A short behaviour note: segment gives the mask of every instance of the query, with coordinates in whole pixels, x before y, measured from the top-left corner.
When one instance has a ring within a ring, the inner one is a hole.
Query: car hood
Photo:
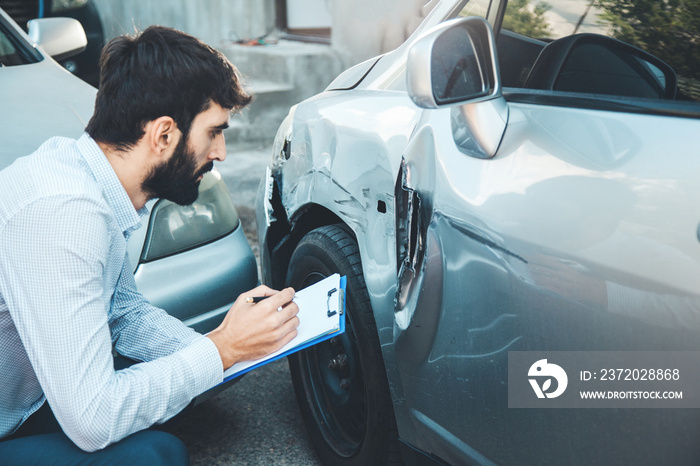
[[[29,154],[38,148],[44,141],[53,136],[64,136],[77,138],[82,134],[87,123],[93,112],[96,89],[77,78],[51,60],[45,59],[38,63],[0,68],[0,101],[3,107],[0,116],[0,170],[9,165],[17,158]]]

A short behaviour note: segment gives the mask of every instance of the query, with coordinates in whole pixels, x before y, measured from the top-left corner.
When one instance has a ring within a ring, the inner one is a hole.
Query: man
[[[168,419],[185,407],[194,397],[223,381],[223,371],[237,362],[259,358],[282,347],[295,336],[298,323],[292,288],[277,292],[261,285],[248,294],[271,296],[258,304],[246,304],[240,296],[218,328],[203,337],[160,309],[153,307],[137,292],[126,252],[126,239],[139,224],[149,199],[160,197],[185,205],[196,200],[200,178],[226,156],[223,135],[231,111],[245,106],[251,99],[240,89],[235,69],[222,55],[192,37],[168,28],[150,27],[137,37],[117,37],[106,46],[101,61],[101,86],[96,99],[95,111],[81,139],[52,138],[30,156],[21,158],[0,173],[0,440],[0,463],[33,464],[49,461],[146,464],[186,464],[188,453],[180,441],[169,434],[144,429]],[[143,363],[115,372],[112,350]],[[52,422],[59,432],[43,434]]]

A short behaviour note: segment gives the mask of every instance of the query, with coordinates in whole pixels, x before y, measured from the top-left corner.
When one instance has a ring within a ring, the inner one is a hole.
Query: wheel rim
[[[346,318],[346,329],[344,333],[327,341],[313,346],[298,355],[302,377],[307,399],[316,423],[326,443],[340,456],[351,457],[359,451],[364,440],[367,424],[366,394],[357,345],[351,319],[348,312]],[[320,273],[311,273],[305,277],[300,288],[308,286],[326,277]]]

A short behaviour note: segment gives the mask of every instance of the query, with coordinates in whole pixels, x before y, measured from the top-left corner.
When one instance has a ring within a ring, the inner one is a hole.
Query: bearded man
[[[231,111],[247,106],[251,98],[241,89],[235,67],[218,52],[193,37],[168,28],[150,27],[135,37],[121,36],[111,41],[102,52],[100,85],[93,116],[80,139],[54,138],[0,172],[0,428],[0,454],[3,464],[79,464],[187,464],[187,449],[175,436],[147,428],[173,417],[195,397],[223,381],[223,371],[238,361],[254,360],[276,351],[296,335],[298,307],[292,302],[294,290],[277,291],[261,286],[245,294],[270,296],[254,306],[238,298],[219,327],[204,337],[149,303],[136,289],[126,250],[127,239],[147,212],[145,205],[152,198],[166,198],[184,206],[196,200],[201,177],[227,155],[223,136]],[[114,368],[113,351],[142,362],[120,371]]]

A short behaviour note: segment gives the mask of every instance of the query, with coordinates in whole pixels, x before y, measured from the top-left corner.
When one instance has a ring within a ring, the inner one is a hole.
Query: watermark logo
[[[508,408],[558,409],[565,408],[700,408],[700,351],[508,351]]]
[[[529,381],[538,398],[556,398],[563,394],[568,384],[568,378],[566,373],[560,366],[547,362],[547,359],[542,359],[535,362],[530,368],[528,372]],[[556,380],[556,385],[554,390],[551,392],[553,379]]]

